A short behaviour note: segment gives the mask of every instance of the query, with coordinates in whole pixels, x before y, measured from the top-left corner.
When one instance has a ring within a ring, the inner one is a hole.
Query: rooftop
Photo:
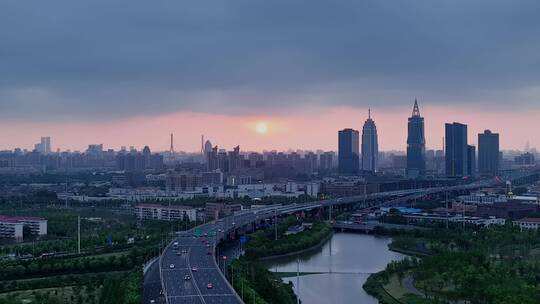
[[[521,219],[516,221],[516,222],[525,223],[536,223],[540,224],[540,218],[523,218]]]
[[[46,221],[46,219],[41,217],[20,216],[12,216],[0,215],[0,222],[11,223],[16,223],[24,221]]]
[[[180,205],[176,205],[166,206],[158,204],[140,204],[135,207],[140,208],[148,208],[167,209],[183,209],[181,210],[189,209],[193,209],[193,207]]]

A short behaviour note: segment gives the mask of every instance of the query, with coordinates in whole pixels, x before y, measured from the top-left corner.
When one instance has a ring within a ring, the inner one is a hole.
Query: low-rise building
[[[196,209],[188,206],[165,206],[157,204],[140,204],[135,207],[135,214],[138,219],[145,220],[168,220],[166,221],[189,219],[189,221],[196,221],[197,217]]]
[[[525,218],[521,219],[513,221],[513,224],[520,227],[521,230],[528,229],[537,230],[540,226],[540,218]]]
[[[210,203],[206,203],[205,211],[207,218],[216,219],[218,219],[222,217],[232,215],[234,212],[242,210],[242,205],[240,204],[229,204],[222,202],[214,202]]]
[[[47,220],[43,218],[39,217],[6,216],[0,214],[0,238],[7,238],[14,239],[17,241],[22,241],[24,236],[23,233],[24,227],[28,227],[31,235],[39,236],[43,236],[47,234]]]

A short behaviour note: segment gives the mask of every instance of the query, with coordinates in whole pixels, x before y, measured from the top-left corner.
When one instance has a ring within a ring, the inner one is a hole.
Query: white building
[[[536,230],[539,228],[540,224],[540,218],[524,218],[519,220],[513,221],[513,224],[520,227],[521,230],[527,229]]]
[[[191,221],[196,221],[197,217],[197,213],[195,208],[190,207],[186,206],[166,206],[155,204],[140,204],[135,207],[135,214],[138,219],[149,220],[151,219],[156,220],[181,220],[185,218],[189,219]]]
[[[43,236],[47,234],[47,220],[43,218],[37,217],[28,217],[8,216],[0,215],[0,238],[9,238],[14,239],[17,241],[23,241],[23,227],[29,227],[31,235]]]
[[[463,202],[469,204],[481,205],[482,204],[490,204],[504,202],[513,201],[517,201],[521,203],[528,204],[540,204],[540,197],[527,195],[518,196],[514,195],[500,195],[492,194],[477,193],[469,195],[459,196],[459,199]]]

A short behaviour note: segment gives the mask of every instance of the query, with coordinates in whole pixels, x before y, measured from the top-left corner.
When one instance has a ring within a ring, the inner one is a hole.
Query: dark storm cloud
[[[416,96],[422,96],[428,103],[489,104],[496,108],[512,104],[513,108],[539,107],[540,89],[540,2],[483,0],[411,1],[234,0],[226,1],[28,1],[4,0],[0,5],[0,117],[17,119],[74,118],[107,118],[178,111],[199,111],[221,113],[262,113],[299,109],[312,105],[402,106]]]

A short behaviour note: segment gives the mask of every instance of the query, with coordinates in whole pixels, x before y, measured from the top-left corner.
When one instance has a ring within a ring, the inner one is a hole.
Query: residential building
[[[168,221],[189,219],[187,220],[191,221],[196,221],[197,217],[196,209],[188,206],[181,206],[175,205],[165,206],[157,204],[140,204],[135,207],[135,214],[138,219],[143,220],[164,220]]]
[[[23,233],[24,227],[28,227],[31,234],[37,236],[42,236],[47,235],[47,220],[43,218],[39,217],[11,216],[0,215],[0,238],[9,238],[14,239],[17,241],[23,241]]]
[[[232,215],[234,212],[242,210],[242,205],[240,204],[229,204],[222,202],[214,202],[210,203],[206,203],[205,212],[207,218],[216,219],[218,219],[227,216]]]
[[[527,152],[525,153],[515,157],[514,159],[515,165],[522,166],[534,166],[535,164],[535,159],[534,154],[530,153],[531,152]]]
[[[518,220],[513,221],[514,226],[519,226],[522,231],[525,230],[537,230],[540,226],[540,218],[530,218],[526,217]]]
[[[467,175],[470,176],[475,176],[476,174],[476,150],[475,146],[471,145],[467,145]]]

